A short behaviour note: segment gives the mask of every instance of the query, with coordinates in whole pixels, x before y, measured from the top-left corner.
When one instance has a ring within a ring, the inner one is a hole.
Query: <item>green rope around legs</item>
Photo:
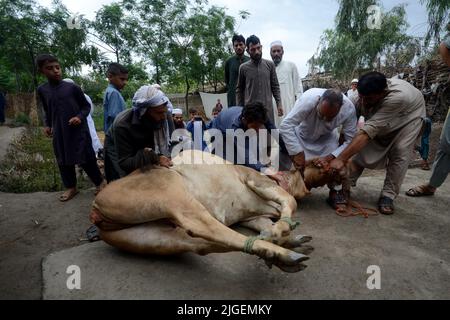
[[[255,242],[258,240],[266,240],[270,237],[268,235],[264,234],[264,231],[260,234],[261,235],[248,237],[244,244],[244,252],[247,253],[252,254],[252,250]],[[295,222],[289,217],[285,217],[280,219],[280,221],[283,221],[287,223],[290,227],[291,231],[295,230],[300,224],[300,222]]]
[[[280,219],[280,221],[284,221],[284,222],[288,223],[288,224],[290,227],[291,231],[295,230],[300,224],[300,222],[295,222],[289,217],[284,217]]]
[[[264,236],[260,235],[258,236],[254,236],[248,237],[244,244],[244,252],[247,253],[252,254],[253,244],[254,246],[255,241],[260,240],[264,240],[265,238]]]

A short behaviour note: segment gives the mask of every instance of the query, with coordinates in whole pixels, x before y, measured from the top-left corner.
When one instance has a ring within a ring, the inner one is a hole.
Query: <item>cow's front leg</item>
[[[271,227],[271,237],[278,238],[288,236],[295,227],[295,223],[290,219],[296,210],[297,206],[296,200],[290,194],[280,187],[273,183],[267,182],[265,179],[261,181],[263,177],[255,175],[250,177],[246,182],[247,186],[254,192],[263,199],[267,201],[272,201],[280,205],[280,219]]]
[[[290,249],[298,253],[307,255],[311,253],[314,249],[312,246],[304,245],[312,240],[312,236],[300,235],[293,235],[292,233],[288,236],[280,238],[271,238],[271,229],[273,228],[274,224],[270,218],[266,217],[256,217],[254,219],[240,223],[240,227],[241,226],[248,228],[257,232],[261,234],[264,240],[272,242],[285,248]]]

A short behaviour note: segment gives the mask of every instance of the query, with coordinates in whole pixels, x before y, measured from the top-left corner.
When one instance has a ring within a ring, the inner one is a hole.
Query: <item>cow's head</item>
[[[328,184],[333,182],[337,182],[341,181],[341,177],[345,175],[347,169],[345,166],[342,170],[342,172],[334,172],[329,166],[323,167],[317,167],[312,161],[307,164],[304,173],[304,181],[307,189],[310,190],[314,188],[321,187]]]

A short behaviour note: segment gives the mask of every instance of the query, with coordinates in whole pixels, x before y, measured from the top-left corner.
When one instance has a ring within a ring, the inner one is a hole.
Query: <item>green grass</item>
[[[0,163],[0,191],[4,192],[13,193],[48,192],[60,191],[64,189],[55,157],[53,151],[52,140],[44,135],[42,128],[29,127],[21,138],[11,144],[5,157],[4,161]],[[93,186],[89,179],[83,175],[78,181],[78,189],[84,189],[89,188]]]
[[[101,106],[95,106],[94,111],[94,112],[92,115],[93,120],[95,125],[96,131],[103,131],[104,122],[103,117],[104,119],[103,112],[103,107]]]

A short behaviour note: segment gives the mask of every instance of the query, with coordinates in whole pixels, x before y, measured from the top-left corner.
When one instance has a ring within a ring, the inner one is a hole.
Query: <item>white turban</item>
[[[133,109],[139,111],[141,117],[146,112],[147,108],[152,107],[161,106],[159,105],[168,104],[169,100],[162,91],[159,90],[152,86],[145,85],[138,89],[134,96],[132,100]]]
[[[351,83],[358,83],[358,79],[353,79]]]
[[[271,49],[273,46],[279,46],[283,47],[282,42],[279,40],[275,40],[277,41],[272,42],[270,46]]]
[[[175,115],[182,115],[183,113],[181,109],[177,108],[175,109],[173,109],[172,114]]]

